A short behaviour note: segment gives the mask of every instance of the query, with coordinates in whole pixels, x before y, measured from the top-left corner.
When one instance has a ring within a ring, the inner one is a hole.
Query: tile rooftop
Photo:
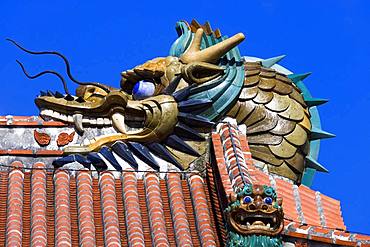
[[[225,124],[219,126],[217,131],[212,133],[212,148],[213,160],[207,165],[206,176],[189,173],[173,173],[169,172],[162,176],[152,172],[138,173],[133,171],[115,172],[108,171],[100,173],[86,170],[73,171],[65,169],[59,169],[53,172],[47,162],[34,162],[30,165],[23,162],[2,163],[4,170],[0,172],[0,246],[28,246],[32,244],[36,246],[126,246],[130,245],[143,246],[224,246],[227,236],[223,214],[223,208],[236,195],[234,191],[246,183],[266,184],[276,188],[278,195],[283,198],[283,206],[285,217],[284,239],[295,239],[295,246],[308,246],[307,241],[348,246],[370,246],[370,236],[347,232],[341,213],[340,202],[302,185],[297,186],[283,178],[267,174],[255,166],[248,145],[248,138],[240,132],[237,126]],[[45,122],[37,117],[19,117],[8,116],[0,118],[0,127],[5,128],[50,128],[66,128],[65,124],[58,122]],[[56,157],[63,154],[61,150],[8,149],[0,151],[1,156],[28,157]]]
[[[54,173],[41,169],[25,170],[21,162],[14,162],[12,171],[0,172],[0,226],[0,245],[15,246],[26,245],[47,246],[96,246],[101,246],[105,244],[111,246],[124,246],[128,244],[143,246],[172,246],[177,243],[182,246],[187,243],[191,243],[196,246],[219,246],[219,241],[209,198],[207,186],[203,178],[198,175],[184,176],[178,173],[168,173],[165,179],[161,179],[156,173],[147,172],[142,179],[137,179],[135,172],[124,172],[119,174],[111,172],[100,173],[98,177],[92,176],[91,171],[83,170],[75,172],[59,169]],[[36,163],[33,167],[38,169],[46,166],[41,163]]]

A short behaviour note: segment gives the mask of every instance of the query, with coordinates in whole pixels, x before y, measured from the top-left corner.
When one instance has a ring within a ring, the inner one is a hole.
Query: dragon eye
[[[266,197],[265,199],[264,197],[264,202],[267,204],[271,205],[273,201],[271,197]]]
[[[254,200],[249,196],[246,196],[245,198],[244,196],[243,203],[246,204],[250,203]]]
[[[153,96],[153,95],[155,91],[155,86],[153,82],[147,81],[138,81],[134,86],[132,92],[133,97],[138,100],[143,99],[148,97]]]

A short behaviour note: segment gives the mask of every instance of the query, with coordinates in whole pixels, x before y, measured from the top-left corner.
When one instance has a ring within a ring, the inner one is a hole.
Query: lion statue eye
[[[271,205],[273,201],[271,197],[265,197],[264,200],[265,203],[270,205],[270,203]]]
[[[153,95],[155,91],[155,86],[153,82],[149,81],[143,81],[145,80],[141,81],[140,81],[135,84],[132,91],[132,96],[133,94],[134,99],[139,100],[144,99]]]
[[[245,196],[247,197],[244,197],[243,202],[245,204],[251,203],[253,200],[253,198],[249,196]]]

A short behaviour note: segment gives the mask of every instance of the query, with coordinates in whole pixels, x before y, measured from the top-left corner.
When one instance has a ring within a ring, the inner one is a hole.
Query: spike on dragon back
[[[72,76],[68,60],[58,52],[39,52],[27,50],[11,40],[16,45],[23,50],[36,55],[53,54],[62,58],[65,62],[69,78],[74,82],[80,84],[74,95],[70,94],[64,78],[54,71],[45,71],[33,76],[28,74],[19,61],[25,74],[32,79],[47,73],[51,73],[58,76],[64,84],[65,93],[42,92],[35,100],[42,118],[59,120],[74,126],[79,136],[75,142],[64,147],[64,157],[55,160],[53,164],[58,167],[77,161],[90,169],[103,170],[112,168],[121,171],[123,161],[135,169],[140,169],[136,156],[154,170],[181,170],[192,169],[193,161],[206,153],[208,137],[215,123],[222,121],[228,117],[236,119],[237,125],[245,125],[250,149],[256,165],[265,171],[285,177],[299,184],[305,171],[311,170],[326,171],[316,160],[318,155],[319,139],[333,136],[320,129],[320,122],[316,106],[327,100],[312,98],[302,81],[309,74],[294,74],[277,64],[284,56],[264,60],[240,55],[238,46],[244,39],[242,32],[226,39],[219,30],[213,30],[208,23],[201,25],[194,20],[189,24],[184,21],[178,22],[176,28],[179,36],[172,45],[169,56],[155,58],[121,73],[120,88],[113,88],[97,82],[80,82]],[[95,128],[101,128],[105,131],[91,131]]]

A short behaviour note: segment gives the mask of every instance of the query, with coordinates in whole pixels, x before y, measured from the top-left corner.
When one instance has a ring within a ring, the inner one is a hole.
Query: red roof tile
[[[170,246],[191,244],[195,246],[219,246],[226,242],[227,233],[223,216],[223,210],[230,196],[235,196],[234,189],[246,183],[268,184],[276,188],[278,195],[282,197],[285,216],[285,228],[283,234],[288,237],[310,240],[347,246],[368,246],[370,237],[346,232],[340,208],[340,202],[303,186],[298,187],[287,181],[276,176],[270,176],[254,166],[246,136],[241,134],[236,126],[228,125],[220,128],[220,132],[211,134],[216,163],[207,168],[207,175],[204,179],[198,175],[167,173],[165,178],[155,173],[145,173],[142,178],[134,171],[97,173],[84,170],[78,171],[58,170],[53,174],[44,169],[45,165],[37,162],[32,171],[23,171],[21,162],[14,162],[9,172],[0,172],[0,245],[9,244],[29,246],[32,242],[38,246],[78,246],[84,244],[88,246],[103,246],[109,244],[113,246],[127,246],[135,243],[139,246],[150,246],[157,245]],[[44,122],[40,119],[32,117],[9,117],[0,117],[0,125],[60,127],[66,126],[58,122]],[[0,150],[0,155],[60,156],[62,151],[54,150]]]
[[[184,246],[187,244],[192,244],[190,228],[186,210],[185,201],[181,199],[184,198],[181,183],[180,174],[171,173],[167,175],[168,191],[169,199],[171,206],[171,210],[175,235],[177,240],[176,242],[178,246]]]
[[[350,246],[358,244],[364,246],[364,243],[370,242],[370,237],[366,236],[356,237],[356,233],[345,236],[345,227],[341,213],[340,202],[313,190],[303,185],[297,186],[287,180],[274,175],[270,176],[254,166],[248,144],[247,137],[239,132],[232,124],[227,123],[218,125],[218,132],[212,134],[212,138],[215,154],[219,179],[222,181],[222,188],[227,196],[233,193],[231,190],[235,190],[234,184],[241,185],[238,181],[241,177],[251,178],[252,183],[270,185],[276,188],[278,196],[283,198],[283,208],[286,221],[284,233],[287,236],[318,241],[328,243],[339,243],[345,246]],[[235,159],[230,162],[230,158],[233,150],[237,157],[241,148],[244,158],[239,162],[235,162]],[[237,173],[232,169],[238,167]]]
[[[34,164],[35,170],[23,172],[21,162],[16,162],[11,165],[17,167],[8,172],[0,172],[0,199],[7,198],[0,203],[0,218],[5,217],[0,223],[0,245],[28,245],[28,240],[38,246],[81,246],[100,246],[105,245],[118,246],[136,243],[143,246],[161,245],[166,246],[172,246],[176,244],[183,246],[190,242],[195,246],[219,246],[219,242],[213,212],[210,208],[210,198],[204,179],[198,175],[193,175],[184,179],[177,173],[168,173],[164,180],[154,173],[146,173],[142,179],[138,179],[136,172],[105,172],[96,177],[89,171],[83,170],[72,173],[66,170],[57,170],[54,174],[42,169],[45,165],[41,163]]]
[[[45,121],[41,118],[37,116],[13,116],[9,115],[7,116],[0,116],[0,127],[1,125],[12,126],[18,126],[16,127],[23,126],[27,127],[32,126],[39,126],[52,127],[56,127],[67,126],[67,124],[61,122],[55,121]]]

